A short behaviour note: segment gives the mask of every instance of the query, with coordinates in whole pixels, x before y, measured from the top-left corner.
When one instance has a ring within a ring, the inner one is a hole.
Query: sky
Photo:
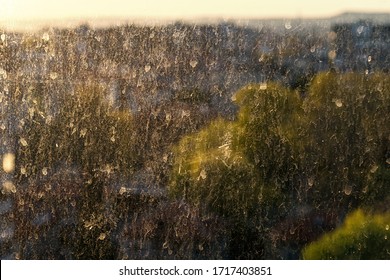
[[[79,19],[118,17],[124,18],[151,19],[182,19],[205,18],[280,18],[330,17],[347,11],[358,12],[371,12],[390,13],[390,0],[327,0],[323,1],[315,0],[238,0],[234,1],[228,0],[56,0],[0,0],[0,21],[32,20]]]

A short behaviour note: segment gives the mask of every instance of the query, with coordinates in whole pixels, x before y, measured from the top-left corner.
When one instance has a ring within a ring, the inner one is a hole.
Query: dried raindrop
[[[188,117],[190,116],[190,111],[186,110],[182,110],[181,113],[181,118]]]
[[[333,50],[328,53],[328,57],[330,60],[334,60],[335,59],[337,55],[335,50]]]
[[[127,189],[125,187],[121,187],[119,191],[119,194],[122,195],[126,193]]]
[[[4,77],[3,78],[3,79],[7,79],[7,73],[5,69],[1,68],[0,69],[0,76]]]
[[[12,182],[7,180],[3,184],[2,192],[3,194],[16,193],[16,187]]]
[[[10,173],[14,171],[15,165],[15,155],[12,153],[5,153],[3,157],[3,169],[6,173]]]
[[[190,63],[191,67],[194,68],[197,66],[198,62],[195,60],[191,60]]]
[[[101,233],[98,238],[98,239],[102,241],[103,240],[106,238],[106,234],[105,233]]]
[[[50,75],[50,79],[54,80],[58,78],[58,76],[57,72],[51,72]]]
[[[260,90],[266,90],[267,88],[267,83],[261,83],[260,86]]]
[[[25,140],[27,139],[21,138],[20,139],[20,143],[23,147],[27,147],[28,145],[27,141]]]
[[[203,180],[207,178],[207,172],[205,170],[201,170],[200,175],[199,173],[199,178],[197,179],[202,179]]]
[[[87,133],[87,129],[85,128],[84,128],[80,130],[80,137],[85,137],[86,133]]]
[[[339,108],[343,106],[343,103],[341,99],[335,99],[334,101],[335,105]]]
[[[43,32],[42,39],[45,41],[49,41],[50,39],[49,33],[45,32],[44,34]]]
[[[378,169],[380,167],[376,164],[372,166],[370,170],[371,173],[375,173]]]
[[[352,193],[352,189],[353,189],[351,185],[348,185],[344,187],[344,192],[346,195],[350,195]]]
[[[45,177],[48,173],[48,170],[45,166],[42,170],[42,173]]]
[[[26,175],[27,173],[27,169],[26,168],[22,166],[20,170],[20,171],[22,175]]]

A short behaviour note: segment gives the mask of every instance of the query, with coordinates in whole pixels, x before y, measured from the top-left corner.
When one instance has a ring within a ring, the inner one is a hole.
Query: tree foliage
[[[96,85],[83,85],[61,96],[58,101],[58,111],[52,114],[44,109],[43,101],[33,99],[27,118],[23,122],[24,130],[19,140],[20,144],[18,152],[19,174],[21,178],[33,175],[46,175],[51,172],[56,172],[62,168],[76,168],[91,175],[96,171],[111,173],[115,171],[121,171],[122,175],[130,174],[136,161],[135,153],[133,149],[132,140],[134,136],[132,132],[133,123],[130,112],[116,111],[111,108],[105,98],[103,89]],[[43,92],[36,92],[37,97]]]
[[[306,259],[355,259],[389,259],[390,250],[389,252],[390,245],[389,236],[390,214],[378,214],[374,215],[365,213],[360,209],[348,215],[342,226],[334,231],[325,235],[317,241],[312,243],[303,250],[303,258]]]
[[[173,196],[188,200],[197,205],[206,205],[206,209],[229,218],[236,227],[243,221],[258,229],[259,239],[272,228],[278,228],[280,224],[295,224],[284,220],[302,219],[302,223],[313,219],[301,215],[315,214],[320,219],[315,234],[334,228],[344,215],[359,207],[377,208],[389,200],[389,129],[385,119],[390,107],[390,78],[383,73],[370,76],[357,74],[338,74],[330,72],[318,75],[311,83],[306,97],[302,98],[297,91],[292,91],[273,83],[247,86],[234,95],[233,100],[240,106],[237,119],[232,122],[219,120],[197,133],[183,138],[175,149],[175,157],[169,189]],[[304,214],[293,217],[300,207],[307,210]],[[303,246],[303,242],[297,241],[298,246]],[[301,237],[307,242],[307,237]]]

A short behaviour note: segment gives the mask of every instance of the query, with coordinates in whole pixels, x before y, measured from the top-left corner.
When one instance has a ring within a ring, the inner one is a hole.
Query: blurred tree
[[[66,93],[58,99],[59,109],[53,114],[46,112],[42,109],[43,99],[32,99],[29,109],[29,115],[24,121],[24,130],[20,138],[20,142],[18,154],[18,163],[21,171],[19,175],[22,177],[30,175],[45,175],[49,172],[55,172],[62,168],[74,168],[92,175],[97,171],[111,173],[111,176],[116,171],[120,171],[122,176],[130,174],[136,161],[132,143],[133,134],[132,129],[133,125],[130,113],[112,110],[105,99],[103,89],[95,85],[85,85],[75,89],[73,93]]]
[[[251,253],[253,258],[259,257],[266,252],[262,239],[265,233],[261,228],[276,222],[278,218],[286,214],[292,192],[293,175],[297,168],[293,154],[300,146],[294,147],[293,140],[297,137],[294,119],[299,118],[298,113],[301,102],[297,93],[288,90],[275,84],[249,85],[237,93],[233,98],[240,107],[237,121],[229,122],[222,120],[215,121],[198,133],[183,138],[175,150],[176,157],[174,162],[170,185],[170,193],[175,197],[183,198],[192,202],[196,205],[206,205],[207,209],[226,218],[231,222],[234,229],[231,233],[231,257],[248,257]],[[250,248],[238,245],[250,241],[257,246]]]
[[[341,210],[347,211],[358,206],[362,203],[374,204],[389,196],[389,190],[386,186],[389,181],[389,139],[390,131],[386,121],[390,106],[390,80],[388,75],[378,74],[370,76],[350,73],[342,75],[330,72],[318,75],[312,83],[309,91],[309,95],[304,102],[304,141],[305,149],[302,160],[307,177],[307,185],[314,197],[312,202],[317,208]]]
[[[357,259],[368,260],[389,259],[390,251],[389,252],[390,244],[389,237],[390,213],[373,215],[364,213],[362,210],[358,210],[348,215],[343,225],[334,231],[325,235],[317,241],[312,243],[303,250],[303,259]]]

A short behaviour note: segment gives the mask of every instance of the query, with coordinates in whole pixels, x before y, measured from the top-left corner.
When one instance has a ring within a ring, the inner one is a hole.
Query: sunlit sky
[[[239,19],[262,18],[326,18],[346,12],[371,13],[390,13],[390,0],[327,0],[323,1],[315,0],[193,0],[0,0],[0,28],[20,30],[31,30],[52,24],[60,26],[72,26],[76,24],[88,22],[93,24],[102,26],[116,22],[145,20],[150,21],[181,20]]]
[[[133,18],[159,18],[166,19],[210,17],[226,17],[235,18],[242,17],[259,18],[282,17],[325,17],[348,11],[361,12],[390,12],[390,0],[328,0],[324,1],[314,0],[239,0],[235,1],[225,0],[56,0],[0,0],[0,16],[2,21],[7,20],[53,19],[76,18],[124,17]]]

